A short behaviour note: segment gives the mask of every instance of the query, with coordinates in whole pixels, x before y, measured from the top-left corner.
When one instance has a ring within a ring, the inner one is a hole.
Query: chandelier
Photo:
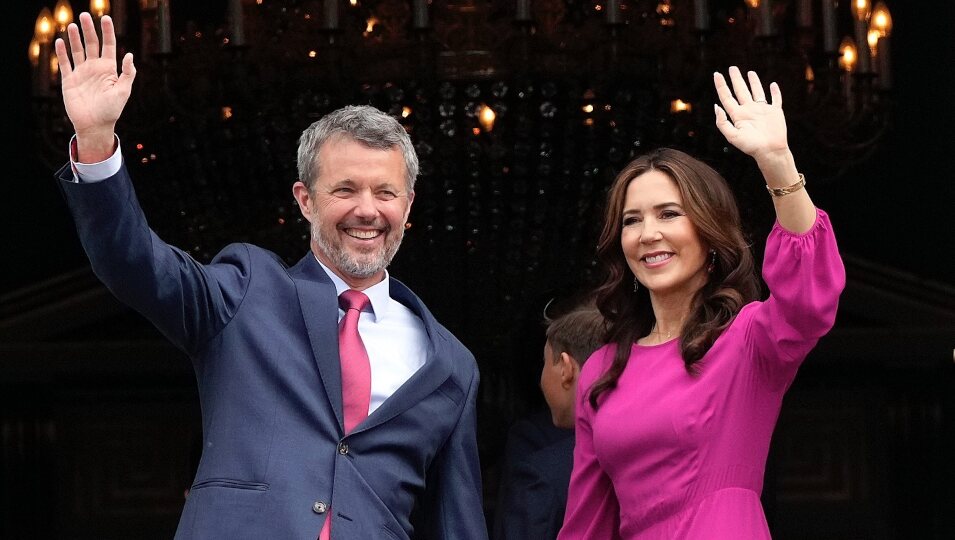
[[[530,362],[513,351],[514,327],[540,320],[541,298],[592,280],[594,250],[605,192],[615,173],[633,156],[656,146],[675,146],[697,155],[721,171],[737,192],[745,222],[764,230],[772,211],[752,161],[729,146],[714,126],[712,73],[734,65],[757,71],[764,82],[777,81],[782,89],[794,156],[812,185],[825,187],[871,156],[891,124],[891,17],[884,3],[854,0],[227,0],[217,4],[223,12],[172,0],[91,0],[93,20],[111,13],[121,50],[135,53],[138,76],[118,129],[126,162],[153,228],[166,240],[205,261],[229,241],[250,241],[274,250],[291,263],[302,255],[308,231],[291,199],[298,134],[311,122],[346,103],[370,103],[400,119],[412,137],[422,165],[407,241],[395,263],[395,272],[420,293],[485,364]],[[41,158],[53,169],[63,163],[72,129],[64,113],[52,43],[74,18],[69,1],[63,0],[40,13],[28,56],[34,67],[33,100]],[[490,369],[488,387],[508,369]]]

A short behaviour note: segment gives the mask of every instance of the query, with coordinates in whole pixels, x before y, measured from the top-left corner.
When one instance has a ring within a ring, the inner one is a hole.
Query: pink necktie
[[[339,296],[339,304],[345,312],[339,328],[339,347],[342,382],[342,394],[345,434],[349,433],[363,420],[367,417],[370,403],[371,379],[369,358],[358,331],[358,322],[361,312],[370,302],[366,295],[356,290],[346,290]],[[330,540],[330,523],[331,509],[319,535],[319,540]]]
[[[366,295],[356,290],[346,290],[339,296],[339,303],[345,313],[339,327],[339,346],[342,380],[342,395],[344,414],[344,429],[346,434],[350,433],[359,423],[367,417],[370,403],[371,379],[369,358],[358,331],[358,324],[360,313],[370,302]]]

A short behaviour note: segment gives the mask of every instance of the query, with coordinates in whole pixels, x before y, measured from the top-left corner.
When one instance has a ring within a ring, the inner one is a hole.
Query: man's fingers
[[[91,15],[86,12],[82,12],[79,17],[85,44],[85,53],[87,59],[100,58],[99,41]]]
[[[131,91],[131,87],[136,74],[136,71],[133,60],[133,54],[128,52],[124,56],[122,63],[122,70],[119,79],[120,83],[124,85],[129,93]]]
[[[83,48],[83,44],[78,26],[74,23],[70,23],[67,30],[67,36],[72,54],[72,56],[74,67],[78,66],[85,61],[85,53]],[[61,67],[63,64],[62,59],[59,59]]]
[[[101,24],[103,44],[102,51],[102,57],[115,61],[116,55],[116,41],[114,28],[111,17],[107,16],[102,17]]]
[[[54,48],[58,63],[61,76],[63,78],[69,77],[72,73],[72,68],[67,50],[66,45],[63,39],[57,38],[54,43]]]

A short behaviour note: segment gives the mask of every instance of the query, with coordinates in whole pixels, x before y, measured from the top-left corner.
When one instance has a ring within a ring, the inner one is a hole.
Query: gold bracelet
[[[795,183],[789,186],[782,188],[773,188],[767,185],[766,188],[773,197],[781,197],[792,193],[804,188],[806,181],[803,173],[798,173],[799,180]]]

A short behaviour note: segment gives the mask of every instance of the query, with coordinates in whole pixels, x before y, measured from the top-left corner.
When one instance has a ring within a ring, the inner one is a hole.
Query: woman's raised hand
[[[767,101],[763,86],[757,74],[751,70],[747,73],[749,85],[744,79],[738,67],[733,66],[728,69],[732,87],[732,92],[721,72],[714,73],[714,84],[722,106],[714,104],[717,126],[728,142],[759,162],[779,156],[788,155],[789,151],[786,126],[780,89],[774,81],[770,86],[771,99]]]

